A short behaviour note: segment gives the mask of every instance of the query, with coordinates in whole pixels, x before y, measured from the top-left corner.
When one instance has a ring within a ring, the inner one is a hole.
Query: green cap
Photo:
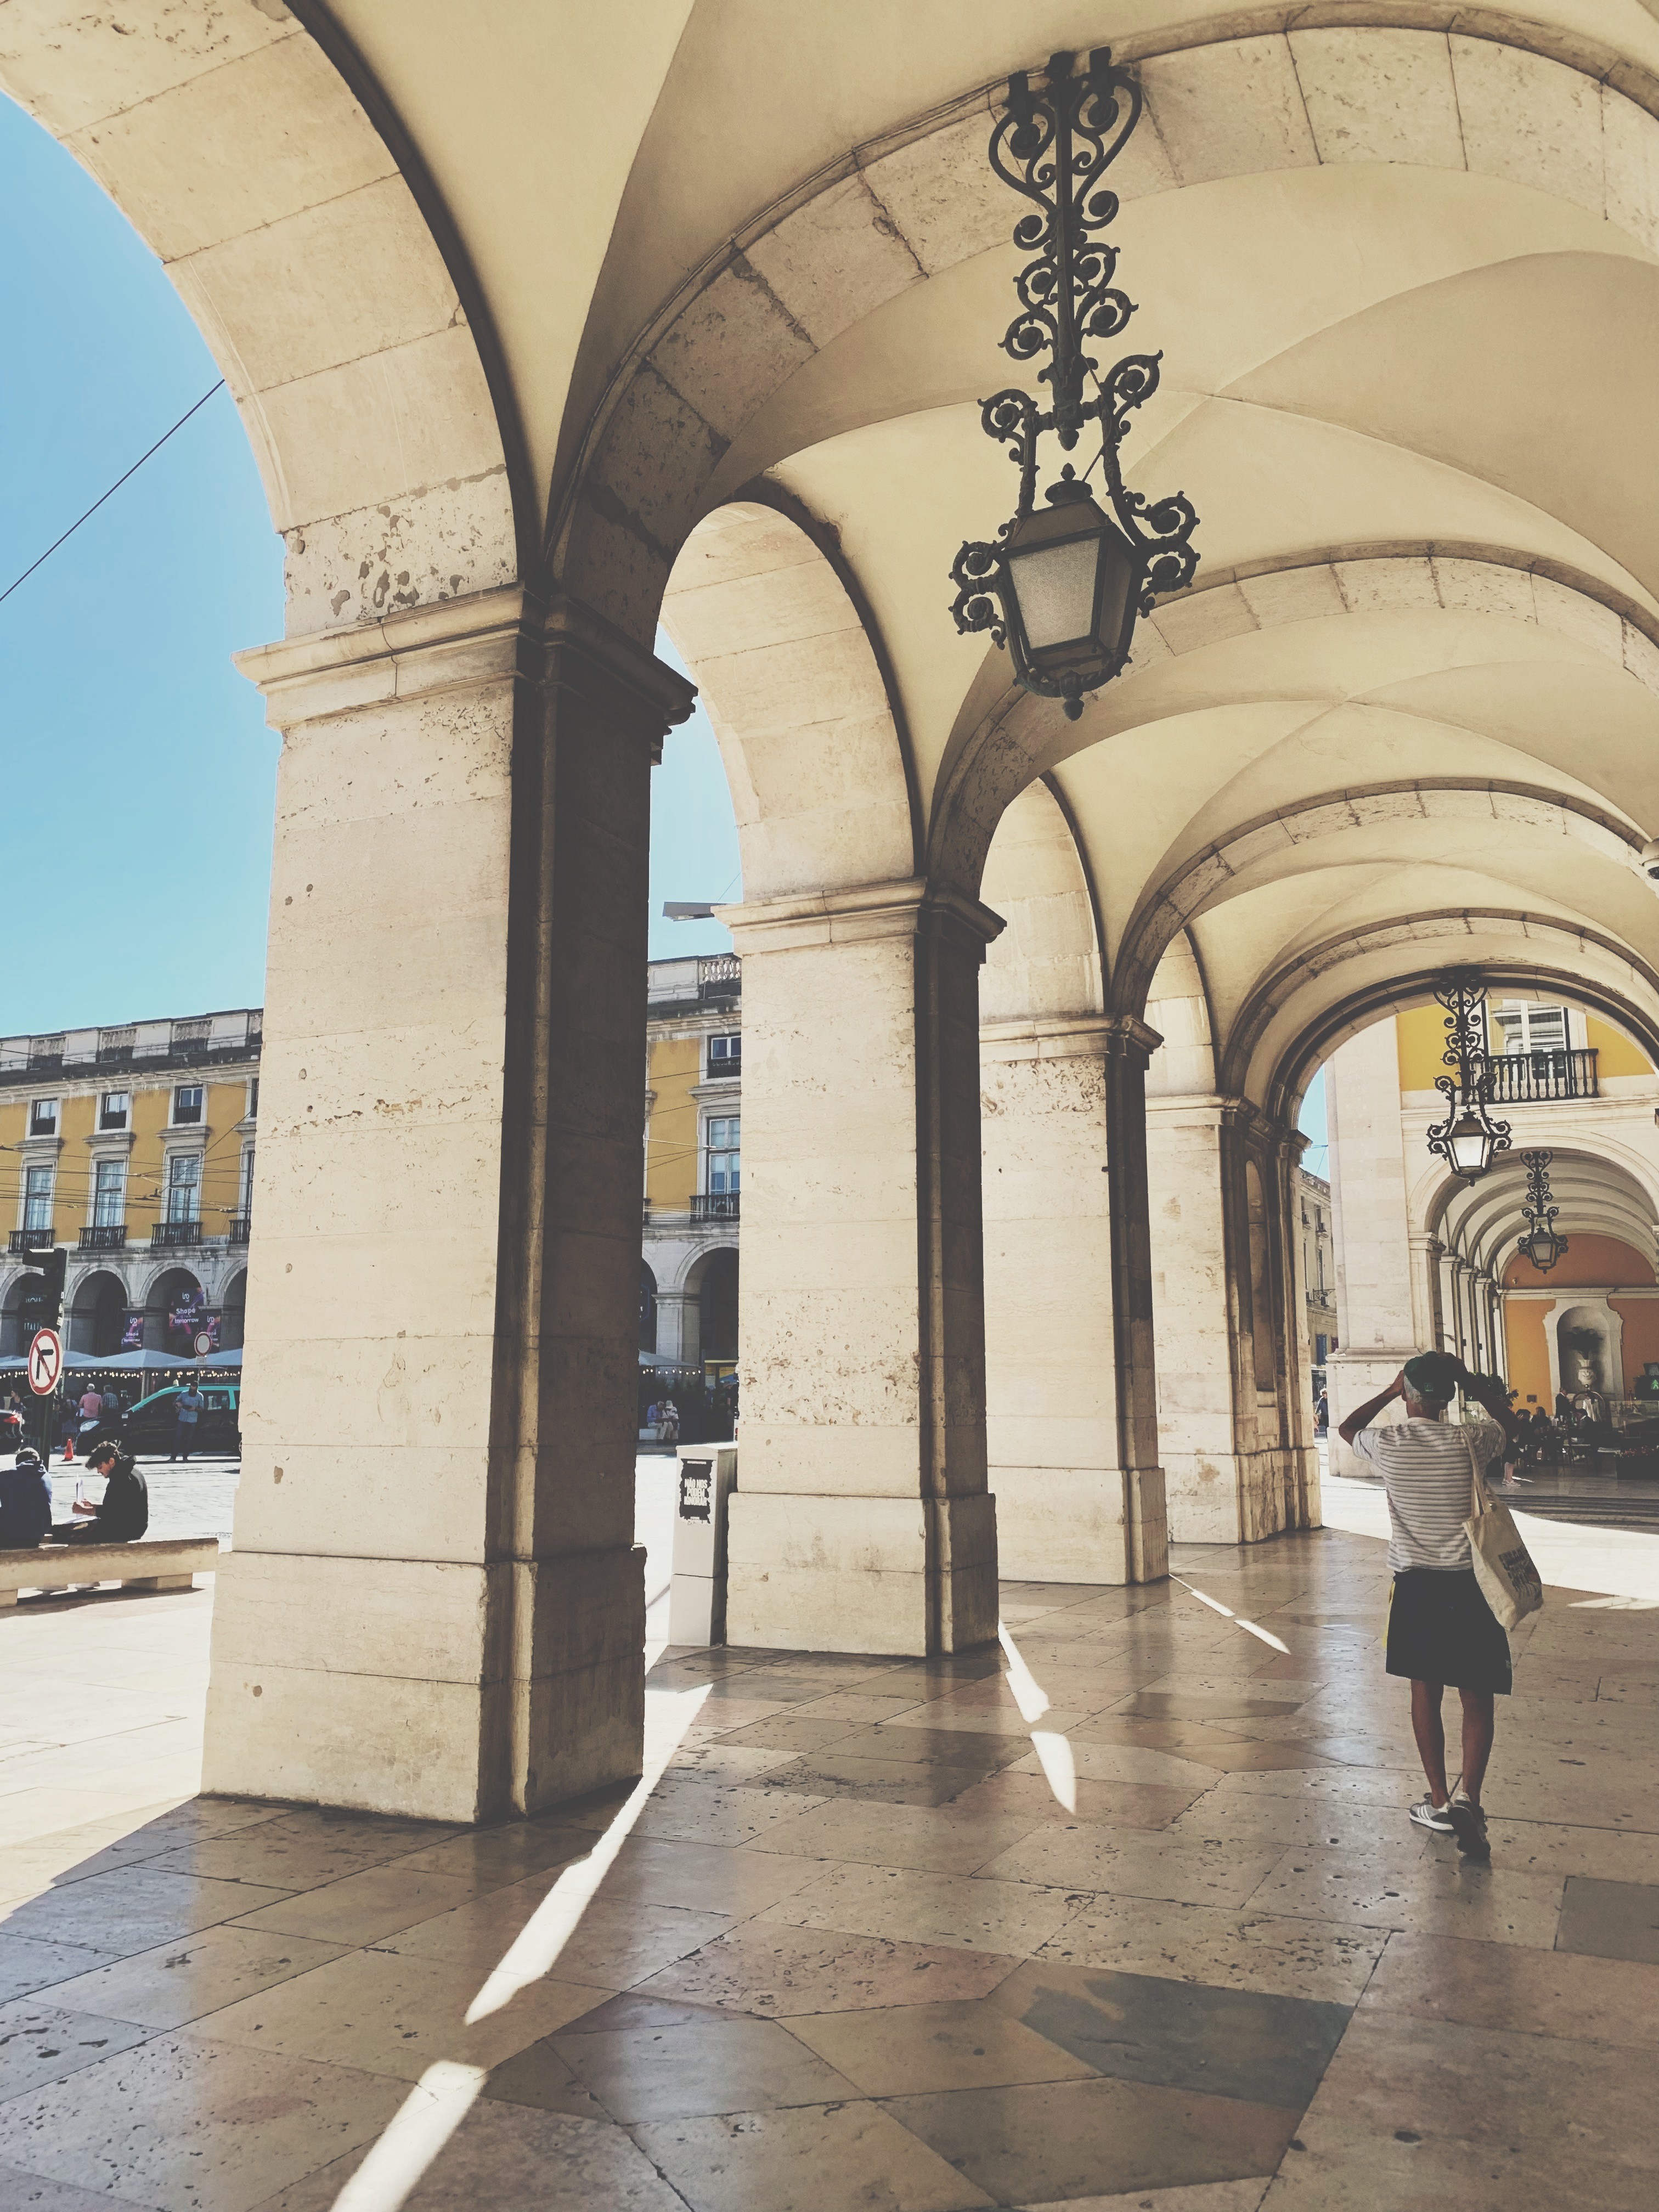
[[[1443,1405],[1449,1404],[1457,1390],[1462,1371],[1459,1364],[1451,1355],[1438,1350],[1419,1353],[1406,1363],[1402,1373],[1410,1393],[1423,1403]]]

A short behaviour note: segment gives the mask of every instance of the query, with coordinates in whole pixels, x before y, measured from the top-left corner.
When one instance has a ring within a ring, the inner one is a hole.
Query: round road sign
[[[64,1352],[61,1337],[56,1328],[43,1326],[34,1334],[29,1347],[27,1370],[30,1389],[35,1395],[48,1396],[56,1391],[63,1370]]]
[[[209,1332],[204,1331],[195,1334],[193,1341],[195,1353],[199,1357],[210,1353],[213,1349],[213,1337]]]

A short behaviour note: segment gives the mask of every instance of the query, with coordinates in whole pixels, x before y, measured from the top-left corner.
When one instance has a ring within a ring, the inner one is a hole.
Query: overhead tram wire
[[[222,377],[204,394],[143,454],[18,576],[0,594],[0,604],[9,598],[104,504],[225,385]]]

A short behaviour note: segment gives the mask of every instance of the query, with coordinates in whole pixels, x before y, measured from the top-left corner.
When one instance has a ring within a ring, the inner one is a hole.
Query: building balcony
[[[740,1079],[742,1070],[741,1054],[735,1054],[725,1058],[710,1060],[708,1064],[704,1081],[710,1082]]]
[[[1497,1106],[1598,1097],[1597,1051],[1594,1048],[1537,1050],[1492,1055],[1487,1062],[1495,1079],[1490,1102]]]
[[[9,1253],[14,1256],[35,1249],[51,1249],[53,1245],[53,1231],[50,1224],[31,1228],[14,1229],[9,1235]]]
[[[97,1224],[83,1226],[79,1232],[79,1249],[82,1251],[118,1251],[125,1249],[127,1242],[127,1228],[125,1222],[108,1224]]]
[[[192,1247],[202,1243],[202,1225],[199,1220],[157,1221],[151,1228],[151,1249]]]
[[[694,1224],[716,1222],[736,1222],[739,1217],[739,1193],[696,1194],[691,1200],[691,1219]]]
[[[227,1230],[228,1242],[233,1245],[247,1245],[251,1237],[251,1213],[244,1212],[231,1217]]]

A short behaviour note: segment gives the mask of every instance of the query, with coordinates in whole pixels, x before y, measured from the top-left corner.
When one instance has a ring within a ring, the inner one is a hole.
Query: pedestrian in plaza
[[[36,1450],[26,1445],[17,1451],[12,1468],[0,1468],[0,1550],[38,1547],[51,1530],[52,1502],[50,1480]]]
[[[1462,1854],[1480,1860],[1491,1856],[1480,1794],[1493,1742],[1496,1694],[1508,1694],[1512,1686],[1509,1641],[1476,1582],[1465,1523],[1471,1518],[1473,1486],[1508,1453],[1517,1422],[1501,1381],[1473,1375],[1449,1354],[1438,1351],[1416,1354],[1389,1386],[1342,1421],[1338,1432],[1357,1454],[1376,1468],[1384,1484],[1391,1525],[1387,1561],[1394,1577],[1389,1611],[1386,1669],[1411,1681],[1413,1726],[1429,1790],[1409,1814],[1415,1825],[1455,1837]],[[1442,1701],[1446,1686],[1458,1689],[1462,1709],[1462,1770],[1455,1790],[1448,1788]],[[1460,1387],[1492,1418],[1486,1421],[1449,1425],[1443,1418]],[[1372,1428],[1377,1415],[1396,1398],[1404,1401],[1406,1419]]]
[[[680,1431],[680,1418],[678,1407],[672,1398],[669,1397],[661,1404],[659,1430],[659,1440],[672,1446],[678,1443]]]
[[[112,1440],[96,1443],[88,1461],[88,1474],[106,1477],[106,1490],[93,1517],[53,1526],[52,1535],[59,1540],[76,1544],[135,1541],[144,1536],[148,1527],[149,1508],[147,1485],[132,1461]]]
[[[199,1418],[205,1407],[205,1398],[192,1379],[187,1379],[175,1402],[175,1431],[173,1449],[169,1455],[170,1462],[182,1458],[186,1463],[196,1443]]]

